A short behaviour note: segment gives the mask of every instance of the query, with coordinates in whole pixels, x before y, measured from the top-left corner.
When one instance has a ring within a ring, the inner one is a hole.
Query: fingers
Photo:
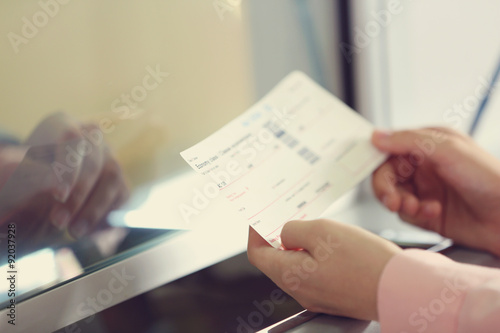
[[[26,146],[37,147],[41,145],[53,145],[56,147],[53,161],[50,164],[57,179],[54,185],[52,192],[55,200],[62,202],[66,201],[73,185],[77,178],[79,168],[82,161],[78,148],[82,148],[78,145],[84,138],[81,131],[82,127],[76,120],[66,114],[61,112],[57,112],[43,120],[31,134],[29,138],[25,141]]]
[[[256,267],[280,286],[281,282],[281,279],[283,272],[293,265],[296,264],[309,255],[303,251],[288,251],[275,249],[270,245],[250,226],[249,231],[248,248],[247,253],[250,263]]]
[[[108,213],[128,197],[128,190],[119,166],[110,153],[108,148],[103,142],[103,135],[95,125],[79,125],[76,129],[73,123],[66,121],[63,129],[58,137],[59,147],[56,163],[60,166],[60,174],[56,174],[59,181],[58,191],[55,197],[59,202],[53,207],[50,216],[52,223],[60,229],[68,228],[70,233],[73,237],[78,238],[95,229],[100,222],[104,220]]]
[[[129,192],[120,167],[111,155],[105,146],[97,155],[92,155],[92,160],[84,162],[81,174],[67,202],[58,206],[55,214],[65,212],[65,220],[63,225],[57,225],[61,228],[68,228],[70,233],[74,238],[79,238],[95,230],[111,211],[119,206],[128,198]]]
[[[15,176],[21,179],[16,182],[17,190],[13,193],[0,193],[12,199],[0,205],[0,215],[6,215],[13,208],[24,209],[27,205],[36,206],[39,202],[34,195],[42,194],[50,201],[43,206],[47,211],[39,213],[39,218],[44,221],[50,220],[52,224],[60,229],[66,229],[71,225],[69,230],[72,235],[78,237],[95,228],[99,222],[103,221],[109,212],[127,199],[128,195],[128,189],[123,178],[120,168],[109,152],[107,147],[103,141],[103,135],[95,125],[82,125],[61,112],[45,119],[33,132],[26,142],[29,149],[23,162],[16,169]],[[9,210],[4,214],[3,210]]]
[[[440,219],[442,211],[442,206],[439,200],[435,199],[426,199],[424,198],[439,195],[439,189],[434,188],[431,194],[426,194],[429,190],[424,191],[420,188],[416,190],[412,181],[394,184],[392,179],[395,179],[393,167],[392,163],[385,163],[375,171],[372,180],[374,192],[377,197],[385,207],[391,211],[398,213],[401,219],[407,222],[423,228],[438,232],[441,231]]]
[[[64,132],[62,137],[58,143],[56,157],[53,166],[58,182],[57,187],[56,185],[54,196],[57,201],[61,202],[65,202],[68,198],[80,174],[83,160],[82,154],[77,150],[83,141],[83,138],[78,130],[71,128]]]
[[[120,172],[118,167],[113,165],[116,163],[109,162],[110,166],[105,166],[91,193],[87,196],[86,201],[72,219],[69,228],[70,234],[77,239],[95,230],[99,223],[103,221],[110,211],[112,211],[116,205],[122,202],[117,202],[117,198],[121,196],[121,192],[126,191],[126,189],[121,178]]]
[[[401,204],[398,210],[397,210],[400,214],[404,214],[410,216],[414,216],[417,212],[419,208],[419,202],[417,198],[413,195],[411,193],[403,192],[402,195]]]
[[[81,164],[79,168],[74,168],[71,173],[75,175],[76,179],[70,188],[70,193],[65,201],[56,203],[51,212],[50,218],[53,224],[60,229],[66,228],[69,223],[80,210],[84,204],[96,184],[97,180],[100,176],[103,166],[104,152],[98,147],[93,147],[89,144],[88,148],[89,154],[80,154],[85,156],[79,156],[81,160]],[[78,150],[83,152],[83,149],[79,143],[86,142],[81,139],[76,146],[71,145],[67,145],[69,151]]]
[[[403,210],[403,212],[413,215],[418,205],[418,199],[416,196],[417,191],[412,184],[414,169],[409,169],[407,165],[400,165],[407,162],[405,158],[397,159],[393,157],[383,164],[373,173],[372,180],[372,185],[376,196],[389,210],[394,212]]]
[[[418,147],[416,143],[428,137],[427,133],[423,130],[411,130],[391,132],[375,130],[372,135],[372,144],[380,150],[394,155],[406,155],[410,153]]]
[[[298,220],[287,222],[284,226],[281,233],[281,240],[283,245],[286,249],[293,250],[300,250],[304,249],[309,250],[314,247],[318,243],[314,236],[318,230],[313,230],[321,228],[315,224],[312,224],[310,221]],[[319,231],[321,235],[322,231]]]
[[[393,192],[389,193],[379,193],[378,196],[382,196],[380,200],[384,206],[391,211],[396,212],[405,217],[405,220],[409,222],[408,220],[415,218],[418,214],[422,214],[422,209],[425,208],[424,212],[428,211],[427,205],[422,202],[420,198],[416,196],[415,191],[410,183],[405,183],[403,184],[398,184],[395,188]],[[428,214],[424,214],[426,219]],[[433,208],[431,207],[433,213]]]
[[[377,198],[390,210],[398,213],[402,219],[417,226],[439,232],[442,228],[441,224],[443,192],[443,183],[437,172],[438,168],[443,169],[444,164],[457,163],[451,156],[455,156],[451,152],[457,149],[456,143],[463,139],[462,135],[450,129],[436,128],[429,128],[420,130],[402,131],[391,133],[375,131],[372,137],[373,144],[378,148],[393,155],[373,173],[372,182],[374,192]],[[454,138],[452,141],[447,138]]]
[[[420,165],[424,160],[433,163],[440,165],[445,162],[449,162],[450,150],[455,151],[460,148],[460,143],[467,139],[464,135],[451,129],[441,128],[425,128],[427,129],[408,130],[392,132],[376,131],[373,132],[371,141],[375,147],[384,152],[394,155],[399,155],[408,156],[411,165]]]
[[[442,234],[443,232],[443,225],[441,217],[442,213],[442,206],[440,202],[435,200],[426,200],[419,202],[418,209],[412,214],[407,213],[409,212],[403,211],[399,211],[399,217],[403,220],[411,224],[415,225],[424,229],[430,230]]]
[[[395,169],[393,163],[389,160],[381,165],[378,169],[374,171],[372,178],[372,185],[375,195],[389,210],[393,211],[397,211],[399,208],[401,203],[400,196],[397,192],[397,178]]]
[[[282,244],[286,250],[299,250],[299,251],[280,251],[282,252],[299,252],[303,249],[312,253],[316,247],[317,247],[321,237],[331,232],[333,225],[340,230],[345,226],[333,221],[319,219],[314,221],[298,220],[290,221],[285,224],[281,232],[281,238]],[[272,252],[281,252],[273,248],[252,228],[251,229],[249,235],[249,252],[261,248],[273,250]]]

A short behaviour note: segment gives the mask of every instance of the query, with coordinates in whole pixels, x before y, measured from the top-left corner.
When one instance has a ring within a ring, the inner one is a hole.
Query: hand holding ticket
[[[288,220],[317,218],[330,204],[370,174],[387,157],[372,146],[370,142],[373,126],[338,99],[322,88],[301,72],[292,72],[269,93],[247,111],[204,140],[180,154],[197,172],[212,178],[223,196],[232,203],[254,229],[274,247],[281,247],[280,234],[283,226]]]

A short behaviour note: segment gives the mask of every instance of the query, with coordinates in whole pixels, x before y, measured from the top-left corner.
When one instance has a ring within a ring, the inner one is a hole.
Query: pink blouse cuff
[[[378,290],[378,313],[382,333],[439,332],[457,332],[459,326],[460,314],[468,292],[488,280],[500,278],[500,270],[458,263],[442,255],[422,250],[410,249],[401,252],[393,257],[386,266],[380,279]]]

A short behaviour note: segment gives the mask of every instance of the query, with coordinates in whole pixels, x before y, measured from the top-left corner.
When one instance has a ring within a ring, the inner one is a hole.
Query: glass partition
[[[334,28],[334,4],[312,4],[299,1],[279,1],[275,2],[230,0],[198,1],[92,1],[43,0],[39,1],[3,2],[0,6],[0,30],[4,37],[0,41],[0,208],[0,265],[3,270],[22,272],[23,278],[18,280],[18,301],[126,257],[193,227],[179,211],[179,205],[192,197],[194,174],[180,157],[179,152],[202,139],[241,113],[290,71],[298,69],[304,71],[334,92],[340,91]],[[0,293],[0,305],[9,301],[6,291]]]

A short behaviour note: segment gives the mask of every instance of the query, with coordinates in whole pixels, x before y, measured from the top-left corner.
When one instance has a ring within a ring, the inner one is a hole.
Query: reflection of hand
[[[272,247],[251,228],[249,232],[248,255],[250,262],[274,281],[277,285],[294,298],[303,306],[311,311],[352,317],[360,319],[377,319],[377,292],[379,279],[386,264],[401,249],[392,243],[360,228],[328,220],[315,220],[311,221],[293,221],[286,223],[281,234],[281,238],[285,248],[295,250],[278,250]]]
[[[391,134],[376,132],[371,140],[377,148],[393,155],[373,173],[373,186],[376,196],[392,211],[397,211],[402,219],[418,226],[435,231],[459,243],[476,248],[487,250],[500,256],[500,162],[477,146],[471,138],[449,129],[425,129],[396,132]]]
[[[0,192],[0,225],[8,220],[26,225],[26,230],[31,230],[35,233],[41,230],[47,231],[47,221],[60,229],[67,229],[75,237],[81,237],[97,227],[112,209],[118,206],[126,199],[128,192],[121,170],[103,140],[103,134],[95,126],[79,124],[66,115],[58,113],[43,120],[24,144],[29,147],[24,157]]]

